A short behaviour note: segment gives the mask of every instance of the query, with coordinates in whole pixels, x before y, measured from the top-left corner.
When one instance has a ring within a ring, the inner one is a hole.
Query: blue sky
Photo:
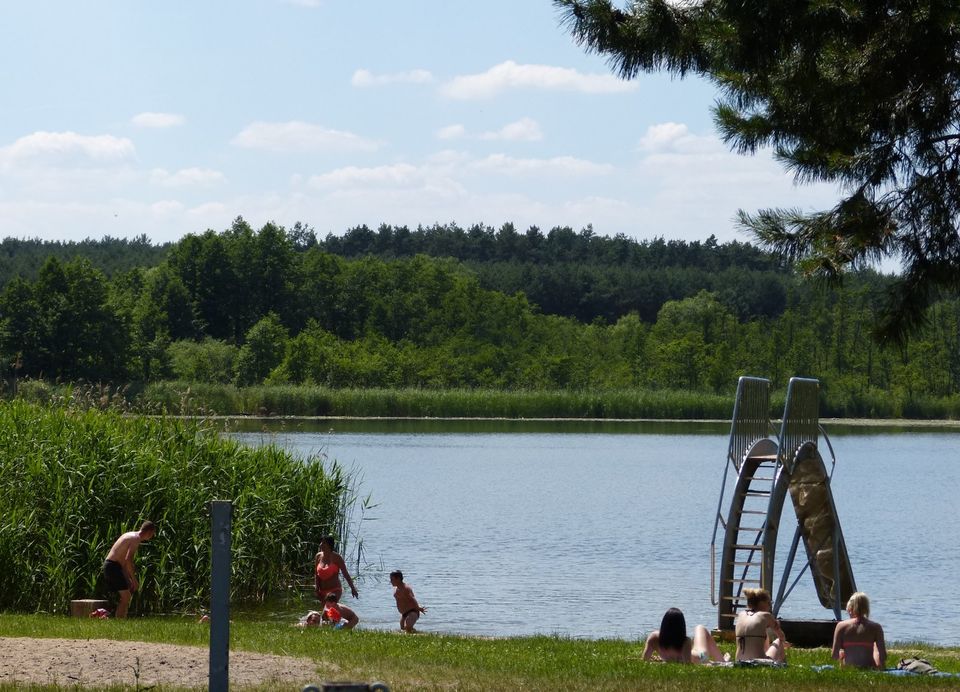
[[[747,240],[731,223],[736,210],[786,205],[807,210],[829,205],[837,193],[827,186],[798,186],[766,152],[748,158],[730,153],[718,139],[708,111],[716,92],[706,82],[648,74],[628,83],[615,79],[604,60],[571,42],[550,0],[405,0],[234,0],[148,2],[144,0],[36,1],[6,3],[0,43],[0,236],[58,240],[145,235],[157,243],[210,229],[224,230],[238,214],[253,224],[306,222],[322,236],[358,225],[446,223],[580,228],[592,223],[595,233],[643,238]]]

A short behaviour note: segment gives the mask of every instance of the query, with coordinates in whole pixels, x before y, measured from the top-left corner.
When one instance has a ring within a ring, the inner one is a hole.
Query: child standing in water
[[[411,587],[403,582],[403,574],[399,569],[390,573],[390,581],[394,588],[394,596],[398,610],[401,614],[400,627],[403,632],[410,633],[415,633],[414,625],[419,618],[420,614],[425,612],[426,608],[420,606]]]

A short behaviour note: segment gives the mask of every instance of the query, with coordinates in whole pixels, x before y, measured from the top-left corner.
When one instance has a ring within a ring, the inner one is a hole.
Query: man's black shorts
[[[124,573],[122,567],[118,562],[110,560],[105,560],[103,567],[103,574],[109,590],[114,591],[120,591],[129,590],[130,586]]]

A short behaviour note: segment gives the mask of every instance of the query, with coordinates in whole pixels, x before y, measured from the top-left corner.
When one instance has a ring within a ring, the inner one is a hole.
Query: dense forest
[[[0,263],[0,354],[8,380],[28,378],[65,382],[140,383],[171,379],[222,384],[312,384],[337,387],[489,388],[523,390],[568,389],[677,389],[718,393],[731,391],[741,373],[765,376],[780,384],[793,375],[818,376],[833,401],[853,403],[887,395],[906,402],[927,398],[955,398],[960,390],[960,299],[946,295],[937,302],[928,326],[902,347],[880,346],[870,335],[891,279],[869,270],[848,275],[842,286],[815,286],[800,280],[771,256],[746,243],[640,241],[560,228],[550,230],[454,226],[357,228],[322,240],[300,223],[289,229],[268,223],[256,231],[239,217],[228,230],[187,236],[175,244],[154,247],[145,238],[65,244],[6,240]]]

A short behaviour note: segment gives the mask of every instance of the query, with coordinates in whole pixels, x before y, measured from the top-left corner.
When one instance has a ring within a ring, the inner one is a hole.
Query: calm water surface
[[[395,423],[387,433],[357,430],[357,424],[336,422],[325,432],[236,433],[248,445],[275,442],[302,455],[323,453],[358,474],[362,494],[370,494],[377,506],[355,514],[363,547],[359,602],[348,599],[367,627],[394,628],[399,623],[386,573],[401,568],[427,611],[418,624],[422,630],[497,636],[543,633],[575,637],[636,639],[657,626],[666,607],[681,607],[689,622],[716,626],[716,609],[711,605],[710,544],[726,455],[728,423],[645,426],[555,424],[547,429],[510,424],[504,433],[488,422],[442,431],[412,422]],[[884,432],[828,429],[837,457],[833,491],[858,586],[872,597],[874,617],[884,625],[889,640],[960,644],[960,552],[957,548],[960,432]],[[804,575],[780,613],[787,618],[825,618],[833,615],[818,605],[811,579]],[[795,523],[788,500],[784,510],[779,557],[785,556]]]

